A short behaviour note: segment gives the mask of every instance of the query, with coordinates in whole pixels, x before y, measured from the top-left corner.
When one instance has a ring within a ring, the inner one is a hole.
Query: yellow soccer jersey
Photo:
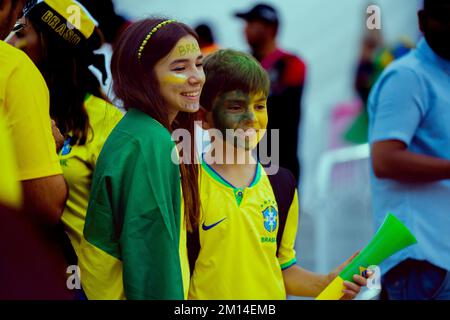
[[[201,223],[199,227],[200,243],[201,248],[193,272],[189,294],[189,299],[287,299],[281,270],[291,266],[296,263],[296,254],[294,249],[298,220],[298,200],[296,191],[290,207],[277,259],[277,245],[276,240],[278,228],[278,208],[270,182],[262,166],[258,165],[254,180],[248,188],[242,189],[236,189],[209,166],[203,162],[200,182],[201,200],[202,204],[201,213]]]
[[[0,203],[16,209],[20,209],[22,202],[22,197],[20,184],[17,178],[17,172],[14,151],[4,119],[1,108],[0,111],[0,151],[1,149],[0,164],[1,171],[0,178]]]
[[[105,141],[111,131],[123,116],[119,110],[102,99],[101,99],[90,94],[85,101],[84,105],[88,115],[90,128],[86,144],[82,146],[76,145],[71,147],[67,140],[59,155],[64,177],[68,185],[69,191],[69,196],[62,216],[62,220],[75,251],[78,254],[79,245],[82,237],[93,173],[96,163],[98,157]]]
[[[181,197],[180,222],[180,242],[179,246],[180,264],[182,276],[183,285],[184,293],[184,298],[187,299],[189,290],[190,282],[190,272],[188,255],[187,246],[187,236],[186,221],[184,211],[184,205],[183,190],[180,184]]]
[[[34,179],[61,174],[55,143],[52,133],[49,111],[49,93],[45,82],[41,74],[25,53],[0,40],[0,109],[4,110],[5,120],[14,146],[18,172],[19,181]]]

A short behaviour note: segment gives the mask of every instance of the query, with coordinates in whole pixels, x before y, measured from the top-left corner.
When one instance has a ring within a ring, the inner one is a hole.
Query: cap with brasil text
[[[234,15],[247,21],[249,21],[257,19],[262,20],[266,22],[274,24],[278,24],[279,22],[278,14],[276,10],[272,6],[265,4],[259,4],[255,6],[252,9],[247,12],[239,12]]]
[[[81,4],[74,0],[31,0],[24,10],[24,15],[35,24],[58,37],[70,44],[74,46],[81,45],[86,42],[88,42],[90,38],[94,36],[94,31],[98,23]]]
[[[93,50],[96,50],[101,42],[101,38],[98,28],[97,30],[98,23],[84,7],[84,6],[75,0],[29,0],[24,9],[24,16],[28,19],[39,29],[49,35],[65,44],[74,50],[73,52],[83,57],[88,65],[93,65],[102,72],[103,82],[105,81],[106,75],[104,64],[104,57],[101,55],[94,54]]]

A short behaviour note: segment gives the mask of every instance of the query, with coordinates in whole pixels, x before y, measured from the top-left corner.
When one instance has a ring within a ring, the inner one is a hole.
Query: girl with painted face
[[[81,265],[82,283],[89,299],[186,299],[189,282],[189,270],[186,248],[186,230],[196,227],[199,213],[198,174],[194,159],[193,140],[190,160],[180,164],[172,160],[172,153],[177,150],[171,135],[172,131],[179,128],[187,129],[193,136],[195,112],[199,109],[199,98],[205,79],[196,33],[186,25],[172,20],[148,19],[133,23],[121,36],[116,44],[112,59],[112,71],[115,93],[122,101],[128,112],[109,137],[98,159],[84,231],[83,258],[85,265]]]

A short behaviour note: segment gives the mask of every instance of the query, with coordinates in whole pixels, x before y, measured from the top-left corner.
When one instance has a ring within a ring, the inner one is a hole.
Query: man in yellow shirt
[[[0,299],[73,299],[73,294],[66,286],[66,263],[59,242],[50,237],[57,228],[42,228],[43,224],[56,225],[60,221],[67,195],[67,188],[61,172],[52,133],[49,111],[48,90],[42,77],[37,69],[25,54],[0,40],[0,123],[0,149],[2,153],[0,164],[1,168],[0,183],[0,249],[2,253],[0,279]],[[0,39],[4,39],[12,29],[15,22],[20,15],[25,4],[26,0],[0,0]],[[23,212],[16,212],[13,208],[19,208],[21,203],[20,187],[23,191]]]
[[[48,90],[42,76],[28,57],[22,52],[0,40],[0,107],[5,116],[6,125],[11,137],[17,163],[18,178],[22,185],[25,211],[41,223],[54,225],[58,223],[64,208],[67,195],[67,190],[60,166],[51,129],[51,122],[49,114],[49,99]],[[15,22],[20,15],[26,0],[0,0],[0,39],[4,39],[12,28]]]

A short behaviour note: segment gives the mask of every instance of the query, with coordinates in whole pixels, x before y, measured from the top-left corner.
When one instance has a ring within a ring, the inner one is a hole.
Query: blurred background
[[[306,83],[302,101],[302,120],[299,135],[299,155],[301,163],[301,177],[299,185],[301,210],[298,237],[296,246],[299,265],[313,271],[327,273],[367,243],[373,234],[369,186],[369,149],[366,143],[366,118],[364,109],[365,93],[377,76],[392,60],[405,53],[420,37],[417,20],[417,12],[422,0],[381,0],[369,2],[365,0],[279,0],[264,2],[278,9],[281,23],[278,38],[279,47],[292,52],[302,58],[307,66]],[[161,15],[177,19],[194,27],[202,23],[210,25],[218,46],[249,51],[243,31],[244,21],[233,16],[235,12],[248,10],[260,1],[225,0],[114,0],[116,12],[130,20],[156,15]],[[370,15],[366,11],[369,5],[377,5],[381,10],[381,30],[369,31],[365,23]]]

